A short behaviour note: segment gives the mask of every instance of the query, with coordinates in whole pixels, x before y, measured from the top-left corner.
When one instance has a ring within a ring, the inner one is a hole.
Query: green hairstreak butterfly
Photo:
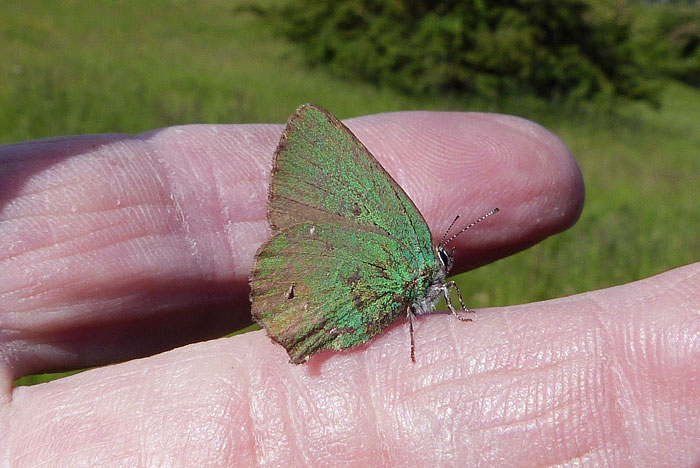
[[[411,356],[414,362],[413,315],[433,312],[439,297],[445,297],[448,307],[457,318],[468,321],[451,305],[450,290],[456,289],[462,311],[467,312],[455,282],[445,280],[453,264],[453,251],[446,247],[456,236],[499,210],[495,209],[446,239],[452,224],[437,246],[433,246],[431,234],[424,218],[407,195],[348,128],[323,108],[305,103],[290,117],[275,153],[268,196],[267,218],[272,228],[272,237],[258,250],[251,285],[252,315],[272,339],[284,347],[295,365],[304,362],[313,354],[326,349],[340,350],[363,343],[381,332],[399,316],[408,315],[411,341]]]

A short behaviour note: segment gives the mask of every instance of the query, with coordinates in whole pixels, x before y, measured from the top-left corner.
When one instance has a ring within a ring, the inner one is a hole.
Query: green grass
[[[145,4],[136,1],[92,2],[89,9],[77,1],[5,2],[0,19],[0,38],[3,59],[0,63],[0,143],[65,134],[104,132],[138,132],[172,124],[218,122],[284,122],[291,109],[308,100],[322,102],[342,116],[356,115],[390,109],[418,108],[422,105],[391,91],[381,91],[367,85],[352,85],[332,78],[322,71],[305,69],[300,55],[294,46],[274,36],[268,25],[254,14],[236,9],[233,2],[211,0],[201,2],[160,0]]]
[[[672,83],[663,96],[663,109],[657,112],[641,105],[623,105],[614,116],[596,110],[582,112],[523,99],[497,104],[456,99],[413,99],[389,90],[335,78],[324,70],[307,67],[297,47],[276,36],[264,19],[222,0],[196,1],[95,1],[88,7],[80,1],[47,1],[3,2],[0,18],[0,144],[59,135],[102,132],[139,132],[172,124],[239,122],[282,122],[299,103],[310,101],[322,104],[341,117],[393,110],[420,109],[450,109],[504,111],[532,119],[550,128],[569,146],[578,159],[586,180],[587,200],[580,222],[570,230],[528,250],[458,278],[471,307],[522,303],[626,283],[700,259],[700,205],[697,201],[700,169],[700,91]]]

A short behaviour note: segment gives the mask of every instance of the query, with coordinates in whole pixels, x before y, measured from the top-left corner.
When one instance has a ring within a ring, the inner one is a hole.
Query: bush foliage
[[[637,10],[633,36],[641,55],[646,56],[651,66],[655,67],[664,75],[696,87],[700,87],[700,3],[688,5],[668,4],[645,5]]]
[[[410,0],[357,0],[350,2],[327,0],[311,0],[300,4],[292,0],[276,11],[285,34],[303,44],[311,62],[328,64],[335,73],[397,87],[410,94],[428,94],[438,92],[466,92],[484,96],[497,96],[524,92],[547,98],[585,99],[618,96],[655,102],[658,88],[651,69],[642,65],[628,39],[630,25],[624,10],[604,0],[478,0],[467,2],[459,0],[420,1]]]

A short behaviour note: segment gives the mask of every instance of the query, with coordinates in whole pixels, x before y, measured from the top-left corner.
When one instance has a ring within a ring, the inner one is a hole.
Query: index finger
[[[271,161],[282,127],[278,125],[195,125],[166,128],[138,136],[110,135],[59,138],[6,146],[0,149],[0,218],[2,289],[0,293],[0,350],[14,377],[30,372],[96,365],[150,354],[189,342],[220,336],[249,322],[248,281],[257,247],[270,235],[265,218],[266,194]],[[519,250],[571,225],[578,217],[583,201],[583,185],[579,169],[565,146],[549,132],[530,122],[503,115],[425,112],[399,112],[351,119],[348,125],[415,202],[436,235],[441,235],[456,214],[474,218],[497,203],[501,211],[486,231],[475,231],[457,240],[457,270],[472,267]]]

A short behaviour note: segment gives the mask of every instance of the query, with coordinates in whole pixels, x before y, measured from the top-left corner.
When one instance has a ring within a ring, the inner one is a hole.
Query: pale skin
[[[256,249],[270,234],[265,219],[266,192],[271,159],[282,125],[205,125],[157,130],[144,135],[71,137],[0,146],[0,467],[233,466],[482,466],[691,467],[700,465],[700,262],[627,285],[541,303],[476,311],[473,322],[460,322],[446,312],[416,319],[416,364],[410,360],[407,322],[403,317],[372,342],[345,352],[323,352],[302,365],[290,365],[285,351],[260,331],[230,338],[217,338],[250,322],[247,283]],[[458,239],[454,272],[467,270],[522,249],[570,226],[578,218],[584,199],[583,179],[572,155],[555,136],[535,124],[512,117],[480,114],[403,112],[352,119],[346,122],[413,199],[438,239],[456,214],[472,220],[497,205],[500,212]],[[118,363],[43,385],[12,389],[12,380],[29,373]]]

